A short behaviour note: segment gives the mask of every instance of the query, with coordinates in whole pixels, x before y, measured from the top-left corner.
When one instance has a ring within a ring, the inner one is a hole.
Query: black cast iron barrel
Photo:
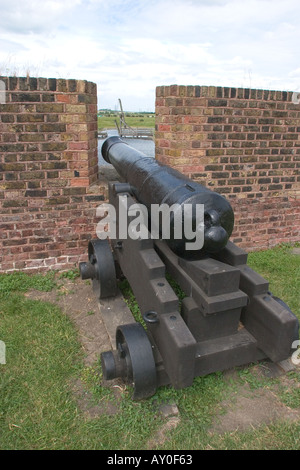
[[[170,239],[166,240],[171,249],[179,256],[195,257],[217,252],[224,248],[232,232],[234,223],[234,216],[232,208],[228,201],[221,195],[189,179],[176,170],[165,165],[150,157],[146,156],[130,146],[116,135],[105,140],[102,146],[102,155],[105,161],[112,164],[124,181],[131,185],[133,194],[140,203],[146,206],[149,213],[152,204],[167,204],[170,208],[173,204],[177,204],[182,214],[182,224],[191,224],[192,229],[196,231],[196,204],[204,204],[204,246],[200,249],[186,251],[186,243],[192,243],[193,239],[186,238],[182,229],[182,236],[179,240],[174,233],[174,213],[170,218]],[[193,209],[191,213],[191,220],[187,221],[183,217],[190,217],[184,211],[184,205],[190,204]]]

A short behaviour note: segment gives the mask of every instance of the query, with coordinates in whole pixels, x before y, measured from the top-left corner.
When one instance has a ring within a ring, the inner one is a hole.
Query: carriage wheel
[[[120,377],[127,383],[133,384],[134,390],[132,398],[135,400],[143,399],[154,395],[157,387],[156,368],[151,344],[145,331],[142,325],[138,323],[132,323],[134,324],[122,325],[117,328],[116,335],[116,342],[117,350],[113,352],[109,351],[101,354],[102,367],[104,378],[108,380],[115,378]]]
[[[80,263],[79,267],[82,280],[83,279],[92,279],[93,289],[98,298],[101,299],[115,296],[117,293],[117,282],[115,269],[115,265],[112,252],[108,240],[101,240],[97,239],[95,240],[91,240],[88,245],[88,255],[89,261],[86,263]]]

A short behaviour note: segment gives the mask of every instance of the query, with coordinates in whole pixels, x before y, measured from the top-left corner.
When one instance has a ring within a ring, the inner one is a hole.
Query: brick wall
[[[97,133],[97,103],[96,84],[85,81],[40,78],[0,77],[1,83],[5,85],[5,103],[0,104],[0,272],[17,269],[30,270],[45,270],[50,268],[65,269],[74,266],[80,259],[85,258],[88,239],[95,235],[96,217],[96,207],[104,198],[104,189],[98,183]]]
[[[1,77],[0,113],[0,273],[17,269],[28,270],[67,269],[86,259],[87,241],[96,236],[96,208],[107,196],[107,183],[98,181],[97,136],[97,108],[96,85],[86,81],[15,77]],[[168,87],[158,87],[156,91],[156,158],[176,168],[192,178],[225,195],[233,205],[236,222],[232,240],[248,250],[266,248],[281,242],[300,241],[300,180],[299,171],[300,149],[300,104],[292,103],[292,93],[274,91],[175,85]]]
[[[232,204],[235,214],[235,228],[231,240],[248,250],[264,249],[282,242],[291,242],[300,241],[300,105],[291,92],[217,87],[183,86],[174,85],[157,87],[156,92],[156,158],[186,174],[190,177],[213,190],[223,194]]]

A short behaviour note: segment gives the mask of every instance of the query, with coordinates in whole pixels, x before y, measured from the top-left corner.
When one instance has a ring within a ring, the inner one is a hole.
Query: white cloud
[[[298,90],[300,82],[298,45],[300,41],[300,33],[298,25],[300,6],[298,0],[222,0],[46,0],[12,1],[0,0],[0,73],[26,74],[55,77],[87,79],[98,83],[99,107],[114,107],[119,96],[129,109],[154,109],[155,87],[172,83],[227,86],[236,86]]]
[[[0,30],[7,31],[16,34],[20,33],[22,34],[41,33],[52,30],[57,24],[59,22],[66,18],[66,13],[71,9],[80,4],[82,0],[42,0],[44,1],[36,0],[14,0],[11,3],[6,0],[0,0]]]

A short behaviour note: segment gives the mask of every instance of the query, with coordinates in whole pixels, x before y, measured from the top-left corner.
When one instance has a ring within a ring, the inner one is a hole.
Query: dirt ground
[[[103,320],[96,297],[89,281],[64,279],[60,281],[61,287],[50,292],[41,292],[32,290],[25,295],[33,299],[37,299],[57,304],[65,314],[69,316],[78,330],[80,340],[85,353],[85,366],[92,366],[99,359],[100,353],[111,349],[112,345]],[[278,420],[293,421],[300,419],[300,410],[289,408],[280,401],[274,392],[267,388],[262,388],[253,390],[247,385],[243,385],[227,400],[220,404],[211,428],[211,432],[221,434],[225,432],[243,431],[255,428],[263,424],[269,424]],[[105,407],[95,406],[82,384],[78,380],[72,387],[80,407],[88,418],[93,419],[104,414],[114,414],[118,412],[117,404],[110,403]],[[168,430],[176,427],[180,421],[180,414],[175,403],[161,412],[165,413],[166,422],[156,437],[154,435],[148,448],[153,448],[155,442],[162,442],[164,433]],[[287,377],[284,371],[271,363],[270,366],[262,365],[257,365],[253,371],[259,377],[279,377],[281,384],[287,387],[295,388],[295,382]],[[236,380],[237,370],[229,370],[224,373],[226,380]],[[118,388],[122,387],[122,383],[114,382],[113,386],[117,397]]]
[[[80,340],[85,353],[85,364],[88,366],[93,364],[98,359],[101,352],[111,349],[111,344],[99,309],[98,302],[89,281],[83,281],[79,279],[72,280],[66,279],[59,280],[60,287],[49,292],[43,292],[32,290],[27,294],[31,299],[40,300],[53,303],[59,306],[65,314],[71,318],[75,325],[78,331]]]
[[[239,386],[236,393],[227,400],[222,403],[220,407],[224,414],[216,414],[211,431],[220,434],[227,432],[244,431],[256,428],[264,424],[268,425],[277,421],[296,421],[300,419],[300,410],[290,408],[281,402],[276,394],[271,390],[267,388],[255,389],[251,389],[249,385]],[[293,380],[289,380],[283,371],[280,377],[280,381],[288,387],[292,388],[296,385]],[[252,373],[259,377],[262,373],[262,366],[257,365]],[[228,371],[225,375],[230,376],[234,378],[236,371]]]

